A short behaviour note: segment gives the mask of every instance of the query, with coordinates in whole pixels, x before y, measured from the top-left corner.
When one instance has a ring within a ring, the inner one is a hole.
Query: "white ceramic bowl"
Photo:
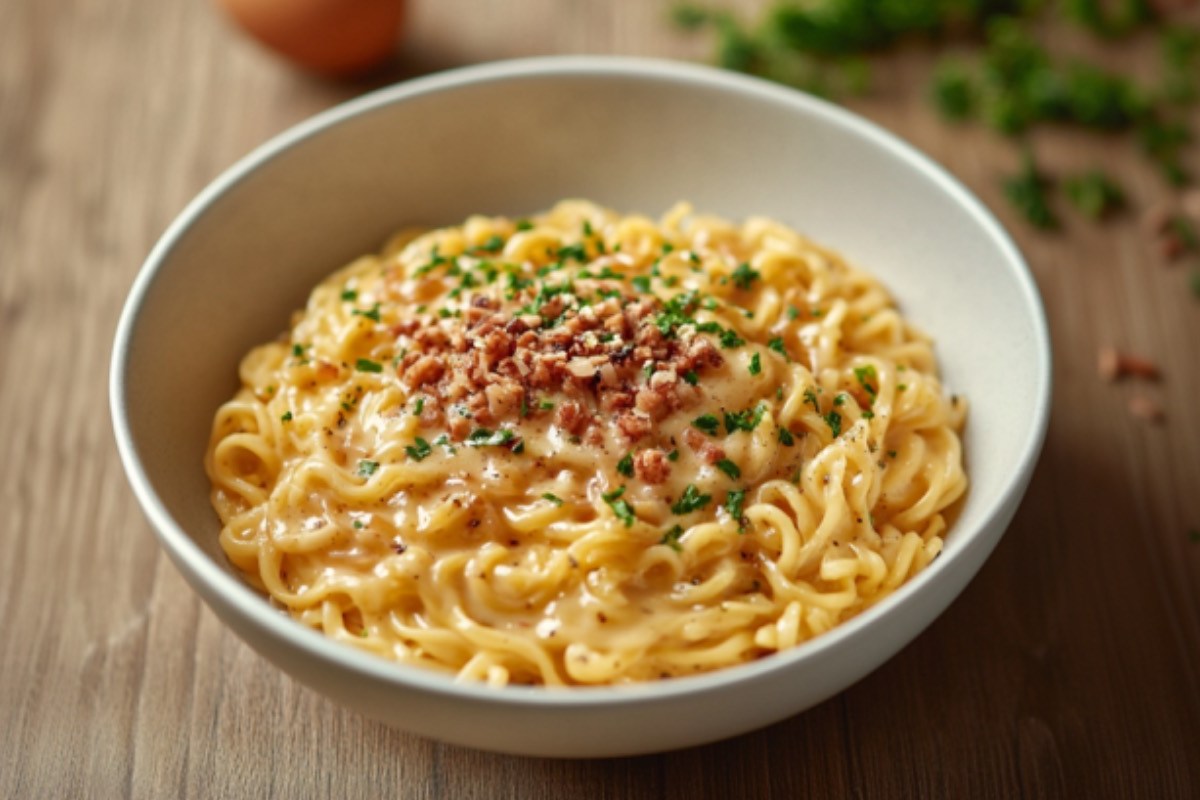
[[[754,79],[685,64],[620,58],[568,57],[525,60],[463,69],[394,86],[333,109],[273,139],[227,171],[189,205],[158,242],[134,284],[117,331],[110,385],[117,443],[134,490],[170,558],[213,610],[251,646],[301,682],[369,716],[425,736],[479,748],[534,755],[601,756],[650,752],[703,743],[763,726],[810,707],[863,678],[916,636],[958,595],[992,550],[1017,508],[1043,441],[1050,396],[1050,346],[1040,298],[1020,255],[989,212],[946,172],[889,134],[833,105]],[[339,645],[289,619],[248,587],[222,556],[202,460],[214,411],[235,389],[236,365],[248,347],[277,335],[320,278],[359,254],[376,250],[393,229],[415,223],[457,223],[473,212],[519,214],[545,209],[563,197],[585,197],[625,212],[659,214],[680,198],[729,219],[762,213],[794,226],[882,278],[912,320],[935,337],[946,384],[971,402],[965,444],[971,488],[939,560],[887,600],[824,636],[785,653],[713,674],[633,687],[554,690],[455,684],[449,677],[394,664]]]

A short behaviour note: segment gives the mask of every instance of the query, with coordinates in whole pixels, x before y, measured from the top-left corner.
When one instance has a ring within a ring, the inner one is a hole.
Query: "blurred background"
[[[0,609],[7,644],[0,649],[0,796],[326,795],[452,797],[689,797],[780,796],[1200,796],[1200,334],[1200,8],[1186,0],[721,0],[688,5],[656,0],[4,0],[0,8],[0,448]],[[683,753],[608,762],[544,762],[463,751],[406,736],[336,708],[264,663],[213,619],[161,554],[128,489],[112,443],[104,392],[113,330],[133,277],[155,240],[192,196],[255,145],[317,112],[383,85],[460,65],[554,53],[624,54],[711,63],[790,84],[855,110],[917,146],[953,172],[999,216],[1026,256],[1045,300],[1054,342],[1056,395],[1046,449],[1021,512],[992,558],[957,603],[898,657],[841,696],[764,731]]]

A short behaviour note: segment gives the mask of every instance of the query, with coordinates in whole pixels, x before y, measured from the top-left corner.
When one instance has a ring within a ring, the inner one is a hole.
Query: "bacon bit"
[[[519,384],[510,379],[503,379],[486,387],[485,392],[489,412],[495,418],[500,419],[512,416],[518,412],[521,402],[524,398],[524,391]]]
[[[456,414],[452,414],[448,416],[447,425],[451,438],[456,441],[460,441],[464,440],[471,430],[471,421],[460,415]]]
[[[684,431],[682,436],[685,444],[695,451],[699,457],[707,463],[714,464],[722,460],[726,457],[724,450],[694,428],[689,426]]]
[[[619,430],[630,442],[634,442],[647,435],[652,431],[653,427],[651,420],[635,411],[626,411],[617,416],[616,423]]]
[[[416,388],[438,380],[444,373],[444,368],[440,360],[432,356],[422,356],[403,372],[402,377],[411,387]]]
[[[1138,356],[1122,352],[1111,346],[1105,346],[1100,348],[1098,355],[1097,367],[1100,377],[1107,381],[1112,382],[1127,376],[1132,376],[1151,381],[1157,381],[1160,377],[1160,372],[1155,364]]]
[[[634,470],[639,479],[649,484],[661,484],[666,480],[670,473],[671,466],[666,454],[660,449],[648,449],[639,452],[634,458]]]
[[[1136,395],[1129,399],[1128,407],[1129,413],[1136,418],[1156,424],[1162,422],[1165,418],[1165,412],[1157,401],[1146,395]]]
[[[558,426],[571,435],[580,435],[590,423],[590,416],[578,402],[569,401],[558,405],[555,421]]]
[[[427,314],[392,327],[406,353],[397,365],[397,374],[410,393],[419,392],[426,399],[421,424],[447,424],[454,439],[462,439],[473,427],[497,425],[523,414],[541,414],[545,409],[528,407],[532,398],[554,396],[557,424],[572,435],[602,443],[603,435],[587,436],[601,422],[612,422],[619,433],[633,442],[651,433],[655,421],[698,400],[701,393],[678,378],[685,372],[719,366],[724,359],[711,342],[687,329],[667,338],[654,322],[663,302],[655,298],[626,294],[620,282],[585,279],[573,283],[576,296],[588,297],[599,291],[621,293],[589,305],[579,305],[567,291],[546,299],[536,310],[516,316],[498,301],[481,296],[472,298],[459,315],[443,319]],[[465,422],[452,405],[465,405],[473,417]],[[648,364],[652,368],[649,382],[643,377]],[[514,303],[533,299],[532,292]]]

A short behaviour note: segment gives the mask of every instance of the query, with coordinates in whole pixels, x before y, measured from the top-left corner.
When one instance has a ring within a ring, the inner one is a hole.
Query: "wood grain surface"
[[[932,57],[917,47],[890,57],[873,94],[851,105],[940,160],[996,210],[1026,253],[1046,302],[1054,341],[1056,393],[1048,443],[1024,505],[992,559],[952,608],[897,657],[844,694],[771,728],[706,747],[656,756],[595,762],[511,758],[455,748],[401,734],[341,709],[282,675],[221,626],[162,555],[129,490],[115,454],[105,392],[115,320],[135,272],[157,236],[194,193],[249,149],[301,119],[382,83],[464,63],[548,52],[609,52],[703,59],[709,46],[671,31],[661,2],[562,0],[414,0],[400,63],[368,83],[332,84],[293,72],[235,33],[210,3],[137,0],[6,0],[0,4],[0,664],[0,797],[610,797],[1200,797],[1200,547],[1187,532],[1200,527],[1200,304],[1187,290],[1186,271],[1160,265],[1137,225],[1137,210],[1165,195],[1163,184],[1126,141],[1054,132],[1034,137],[1038,155],[1056,170],[1104,164],[1129,188],[1135,213],[1099,227],[1068,214],[1061,235],[1035,234],[1005,206],[997,178],[1019,162],[1016,149],[981,129],[945,127],[924,103],[922,78]],[[1166,377],[1160,384],[1104,384],[1095,373],[1096,348],[1107,342],[1156,359]],[[1125,405],[1142,392],[1165,408],[1165,425],[1132,419]],[[1118,56],[1147,71],[1155,60],[1152,46]]]

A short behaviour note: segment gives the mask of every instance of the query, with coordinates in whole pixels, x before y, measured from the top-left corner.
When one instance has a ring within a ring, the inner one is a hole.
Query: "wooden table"
[[[286,678],[223,628],[162,556],[128,488],[113,447],[105,392],[114,324],[131,280],[152,243],[189,198],[240,155],[285,127],[370,87],[322,82],[296,74],[233,33],[209,4],[123,0],[6,0],[0,9],[0,537],[0,797],[241,796],[561,797],[1033,797],[1200,797],[1200,546],[1187,533],[1200,527],[1200,304],[1187,292],[1185,271],[1159,266],[1132,216],[1100,227],[1067,213],[1067,230],[1056,237],[1034,233],[1003,202],[997,175],[1017,165],[1016,149],[981,129],[942,126],[921,97],[929,55],[915,50],[892,57],[874,96],[853,103],[859,110],[935,156],[995,208],[1030,260],[1050,314],[1056,362],[1054,414],[1044,455],[1018,518],[988,564],[952,608],[900,655],[850,690],[795,718],[750,735],[685,752],[604,762],[527,760],[464,750],[404,735],[345,711]],[[665,2],[415,1],[403,62],[379,83],[462,63],[546,52],[612,52],[701,58],[708,45],[674,33],[664,21]],[[1137,209],[1165,194],[1161,182],[1126,142],[1051,133],[1034,139],[1039,155],[1056,170],[1102,163],[1126,183]],[[1161,385],[1105,385],[1095,374],[1096,349],[1107,342],[1154,357],[1166,375]],[[1168,418],[1158,427],[1129,416],[1125,404],[1139,391],[1160,400]]]

